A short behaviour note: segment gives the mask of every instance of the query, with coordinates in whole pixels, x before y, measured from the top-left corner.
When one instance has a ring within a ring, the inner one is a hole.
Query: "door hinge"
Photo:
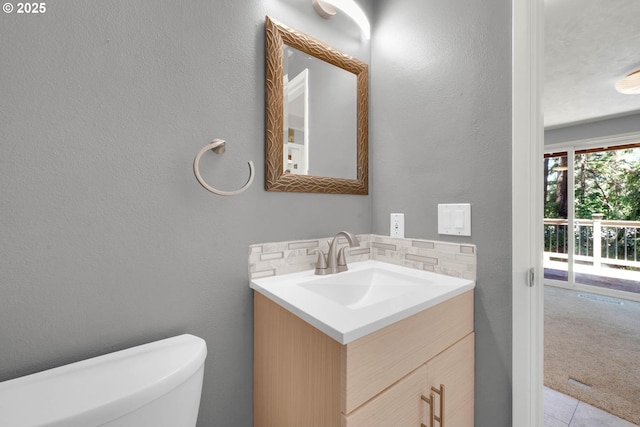
[[[533,267],[529,269],[528,274],[528,285],[529,287],[533,287],[535,283],[535,268]]]

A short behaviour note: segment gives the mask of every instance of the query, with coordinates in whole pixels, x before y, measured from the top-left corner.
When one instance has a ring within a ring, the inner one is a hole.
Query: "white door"
[[[512,65],[512,244],[513,346],[512,369],[513,427],[543,427],[543,313],[542,260],[542,204],[542,165],[543,131],[541,105],[543,55],[542,50],[544,0],[513,0],[512,5],[513,16]]]

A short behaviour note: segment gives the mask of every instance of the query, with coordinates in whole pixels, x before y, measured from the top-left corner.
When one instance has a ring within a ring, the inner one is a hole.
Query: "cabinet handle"
[[[439,422],[440,427],[445,427],[444,418],[444,413],[445,409],[444,405],[445,397],[445,388],[444,384],[440,384],[440,388],[438,389],[432,386],[431,389],[432,391],[440,396],[439,416],[433,415],[433,402],[434,396],[432,392],[431,397],[432,395],[431,401],[431,405],[432,419]],[[433,421],[432,424],[433,427]]]
[[[421,395],[421,399],[429,405],[429,426],[421,422],[421,427],[434,427],[436,421],[438,422],[440,427],[445,427],[444,420],[444,410],[445,388],[444,384],[440,384],[440,388],[431,387],[431,392],[428,397]],[[435,401],[435,394],[438,394],[440,398],[439,412],[439,416],[436,416],[434,407]]]
[[[433,426],[434,420],[434,409],[433,405],[434,395],[432,392],[428,398],[426,396],[422,395],[421,394],[421,399],[426,402],[429,406],[429,426],[423,423],[421,423],[421,427],[435,427]]]

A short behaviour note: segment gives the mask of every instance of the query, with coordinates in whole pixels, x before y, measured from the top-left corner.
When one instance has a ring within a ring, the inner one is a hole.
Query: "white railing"
[[[572,235],[575,240],[575,261],[591,264],[595,267],[599,267],[603,264],[616,268],[622,268],[640,271],[640,256],[637,251],[640,244],[640,221],[618,221],[602,220],[602,214],[593,214],[591,219],[576,219],[572,228],[572,233],[569,232],[567,219],[544,219],[545,247],[545,256],[551,259],[567,260],[568,256],[568,240]]]

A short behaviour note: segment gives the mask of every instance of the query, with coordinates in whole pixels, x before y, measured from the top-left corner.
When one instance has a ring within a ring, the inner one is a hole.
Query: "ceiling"
[[[544,126],[548,129],[624,115],[640,113],[640,95],[626,95],[618,93],[614,87],[616,81],[634,71],[640,69],[640,0],[545,0],[545,81],[542,105],[544,113]]]

